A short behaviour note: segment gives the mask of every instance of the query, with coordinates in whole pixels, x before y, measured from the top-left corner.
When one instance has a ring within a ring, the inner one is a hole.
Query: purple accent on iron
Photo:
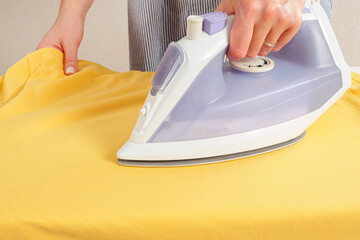
[[[210,35],[212,35],[224,29],[226,24],[227,14],[223,12],[213,12],[203,15],[202,14],[203,20],[203,31],[204,31]]]
[[[224,59],[226,48],[211,59],[198,75],[148,142],[173,142],[194,140],[225,136],[255,131],[291,120],[317,110],[325,104],[342,86],[341,73],[335,63],[318,21],[314,20],[304,21],[297,34],[281,51],[271,53],[267,56],[275,62],[275,66],[273,70],[263,73],[250,73],[234,70]]]
[[[153,96],[157,96],[156,95],[158,91],[152,87],[150,90],[150,94]]]
[[[303,14],[307,14],[311,13],[311,10],[310,9],[305,7],[303,11]]]
[[[182,65],[184,61],[184,53],[180,45],[175,42],[171,42],[168,47],[157,69],[152,81],[152,86],[151,93],[154,97],[155,96],[159,90],[164,90],[178,71]]]

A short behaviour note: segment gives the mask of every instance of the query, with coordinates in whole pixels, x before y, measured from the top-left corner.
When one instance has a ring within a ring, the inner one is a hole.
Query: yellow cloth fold
[[[57,50],[48,48],[31,53],[17,63],[0,78],[0,239],[204,239],[360,239],[360,75],[354,73],[351,89],[309,128],[304,139],[293,146],[262,155],[227,162],[190,167],[156,168],[125,167],[117,164],[116,152],[129,137],[147,93],[153,73],[134,72],[116,73],[90,62],[79,61],[79,72],[71,76],[63,75],[63,54]]]

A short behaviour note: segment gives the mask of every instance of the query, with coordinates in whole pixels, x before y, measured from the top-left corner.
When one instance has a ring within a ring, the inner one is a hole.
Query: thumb
[[[65,57],[64,58],[64,71],[66,75],[70,75],[77,72],[78,70],[78,63],[77,54],[78,48],[74,45],[66,45],[68,46],[64,46],[64,53]]]

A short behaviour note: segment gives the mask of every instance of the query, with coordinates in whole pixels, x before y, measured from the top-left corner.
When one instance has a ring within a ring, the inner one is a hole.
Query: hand
[[[297,32],[301,24],[302,18],[302,12],[305,4],[305,0],[222,0],[216,10],[226,12],[228,15],[235,14],[234,20],[230,34],[230,45],[226,56],[231,60],[238,60],[244,57],[254,57],[258,55],[264,56],[273,51],[277,52],[292,39]],[[268,43],[276,45],[274,48],[264,45],[265,39]]]
[[[64,53],[64,70],[65,74],[69,75],[74,73],[78,71],[78,49],[82,40],[83,35],[84,31],[84,23],[86,14],[93,2],[93,0],[61,0],[60,9],[59,14],[54,24],[51,29],[47,32],[42,40],[37,47],[37,50],[42,48],[49,47],[57,49]]]
[[[78,62],[77,57],[78,49],[82,39],[84,30],[84,21],[78,17],[63,15],[58,17],[51,29],[47,32],[37,48],[37,50],[42,48],[49,47],[57,49],[64,53],[64,70],[65,74],[69,75],[74,73],[78,71]]]

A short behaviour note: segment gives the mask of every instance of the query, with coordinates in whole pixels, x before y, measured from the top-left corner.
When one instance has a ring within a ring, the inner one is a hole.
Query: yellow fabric
[[[277,239],[360,239],[360,76],[354,73],[352,87],[341,99],[308,129],[306,137],[295,145],[270,153],[238,160],[200,166],[168,168],[153,168],[125,167],[117,164],[116,153],[119,148],[129,137],[147,93],[153,73],[132,72],[122,73],[113,72],[99,65],[85,61],[79,61],[79,73],[68,77],[63,74],[62,53],[53,49],[43,49],[30,54],[10,68],[6,74],[0,78],[0,239],[189,239]]]

